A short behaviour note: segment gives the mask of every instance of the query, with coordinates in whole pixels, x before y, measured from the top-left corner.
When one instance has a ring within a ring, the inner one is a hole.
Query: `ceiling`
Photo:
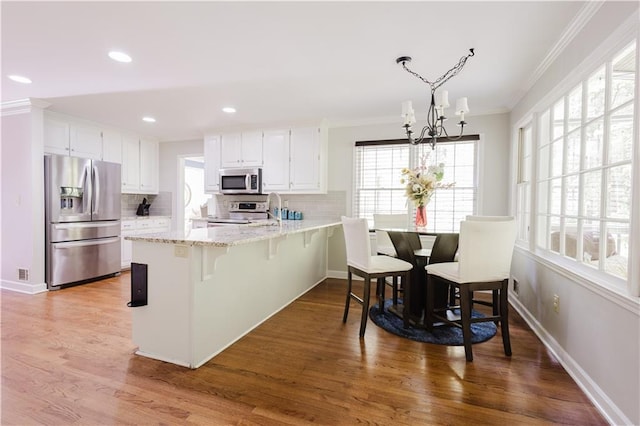
[[[522,2],[184,2],[2,2],[2,101],[36,97],[52,104],[49,109],[159,138],[163,141],[193,140],[214,129],[254,128],[328,120],[331,125],[361,122],[400,120],[401,101],[412,100],[418,119],[426,113],[427,85],[404,71],[394,60],[401,55],[413,56],[410,68],[432,81],[447,71],[473,47],[477,55],[469,59],[463,71],[445,85],[452,105],[459,96],[467,96],[472,115],[509,111],[531,83],[587,2],[574,1]],[[134,60],[127,64],[112,61],[106,54],[112,49],[126,51]],[[27,76],[34,82],[28,85],[16,83],[6,77],[12,73]],[[238,113],[230,115],[220,111],[223,106],[234,106]],[[157,123],[146,123],[141,120],[146,114],[157,118]]]

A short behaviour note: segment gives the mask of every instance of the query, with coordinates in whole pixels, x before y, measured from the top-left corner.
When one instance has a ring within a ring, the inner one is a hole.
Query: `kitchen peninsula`
[[[147,305],[132,308],[133,341],[138,347],[136,354],[192,368],[199,367],[324,279],[327,274],[327,240],[333,233],[333,227],[341,225],[339,220],[298,220],[300,221],[266,222],[243,225],[194,229],[187,233],[169,233],[125,237],[133,242],[133,263],[147,264]]]

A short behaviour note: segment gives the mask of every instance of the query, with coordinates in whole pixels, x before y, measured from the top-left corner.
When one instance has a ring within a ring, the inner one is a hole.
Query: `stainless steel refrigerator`
[[[53,155],[47,155],[44,162],[45,178],[45,258],[46,280],[48,289],[57,289],[63,285],[83,282],[119,272],[121,263],[120,225],[121,205],[121,172],[119,164],[88,159]]]

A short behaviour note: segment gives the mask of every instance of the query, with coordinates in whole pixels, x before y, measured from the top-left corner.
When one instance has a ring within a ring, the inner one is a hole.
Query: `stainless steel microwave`
[[[261,194],[262,184],[262,168],[228,168],[226,169],[220,169],[220,192],[223,194]]]

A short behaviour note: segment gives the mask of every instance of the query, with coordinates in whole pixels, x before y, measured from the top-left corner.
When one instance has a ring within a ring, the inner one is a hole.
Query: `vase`
[[[416,211],[415,222],[415,226],[418,228],[423,228],[427,226],[426,206],[417,206]]]

